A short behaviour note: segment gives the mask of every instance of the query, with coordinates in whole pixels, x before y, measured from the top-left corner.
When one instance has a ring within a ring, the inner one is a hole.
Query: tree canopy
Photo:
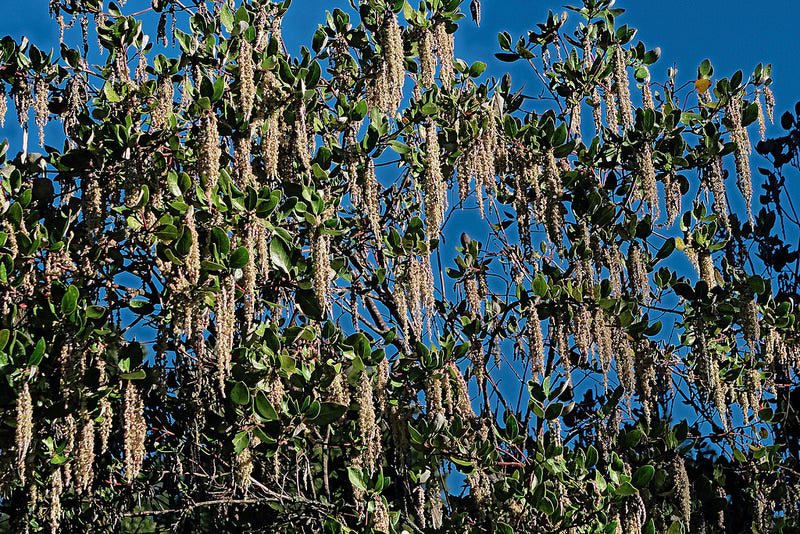
[[[787,112],[780,121],[787,136],[765,139],[774,106],[770,65],[721,78],[706,59],[690,79],[650,77],[661,51],[645,47],[612,0],[589,0],[545,19],[522,37],[499,33],[497,59],[528,64],[524,81],[454,57],[454,39],[465,19],[461,0],[362,0],[332,11],[295,57],[284,47],[280,26],[291,0],[157,0],[116,4],[102,0],[50,0],[50,12],[63,33],[60,50],[46,52],[27,40],[0,39],[0,116],[14,107],[23,145],[0,156],[0,451],[0,532],[576,532],[800,532],[800,344],[796,322],[799,223],[786,188],[787,165],[798,167],[800,117]],[[763,195],[754,200],[752,148],[765,156]]]

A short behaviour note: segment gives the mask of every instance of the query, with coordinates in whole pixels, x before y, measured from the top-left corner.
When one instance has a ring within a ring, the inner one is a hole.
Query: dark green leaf
[[[30,367],[38,367],[42,360],[43,359],[46,347],[45,340],[40,338],[35,347],[32,353],[29,358],[28,365]]]
[[[325,426],[337,421],[347,412],[348,407],[340,404],[324,402],[320,404],[320,410],[316,417],[310,420],[311,422],[319,426]]]
[[[278,238],[273,238],[269,245],[270,258],[274,265],[284,272],[288,274],[291,266],[289,254],[283,241]]]
[[[233,269],[242,269],[248,264],[249,260],[249,253],[246,247],[242,246],[232,253],[229,260],[230,266]]]
[[[79,296],[79,291],[76,286],[70,285],[62,298],[61,305],[61,311],[63,315],[70,315],[75,311],[77,307],[77,303]]]
[[[646,487],[655,474],[655,470],[653,466],[649,465],[640,466],[633,474],[631,482],[635,487],[640,488]]]
[[[619,487],[615,490],[615,495],[622,497],[625,497],[636,494],[638,491],[631,483],[627,482],[622,482]]]
[[[240,431],[235,435],[233,440],[234,452],[237,455],[242,452],[245,448],[249,446],[250,442],[250,437],[249,432],[245,431]]]
[[[231,391],[231,400],[235,403],[239,405],[247,405],[250,401],[250,394],[249,389],[245,383],[240,381],[235,384]]]
[[[271,421],[279,419],[276,409],[272,405],[263,391],[258,391],[255,397],[255,407],[257,412],[264,420]]]

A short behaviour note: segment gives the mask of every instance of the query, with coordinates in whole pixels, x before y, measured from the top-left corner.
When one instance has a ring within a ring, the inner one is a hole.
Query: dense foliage
[[[0,43],[0,106],[15,108],[23,144],[16,156],[3,155],[0,168],[0,530],[18,532],[800,532],[800,390],[793,389],[800,363],[797,329],[797,217],[785,194],[784,165],[797,162],[798,117],[784,116],[788,136],[760,143],[758,149],[772,158],[758,212],[753,214],[750,132],[758,122],[762,139],[774,105],[769,66],[715,80],[710,62],[699,65],[697,80],[650,80],[661,51],[646,49],[609,0],[588,0],[520,37],[500,33],[498,59],[528,64],[525,84],[452,57],[462,0],[368,0],[332,12],[296,58],[282,45],[281,22],[290,1],[153,0],[120,6],[100,0],[50,0],[64,42],[55,54],[5,36]],[[38,128],[41,153],[30,150],[29,129]],[[59,119],[63,135],[47,124]]]

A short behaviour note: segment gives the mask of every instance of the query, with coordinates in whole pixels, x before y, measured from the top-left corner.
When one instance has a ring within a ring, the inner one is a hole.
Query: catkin
[[[137,478],[141,470],[145,454],[146,423],[144,417],[144,405],[137,387],[133,381],[127,381],[124,390],[123,423],[124,431],[124,456],[125,478],[129,485]]]
[[[365,471],[371,475],[375,470],[382,452],[380,428],[377,424],[373,394],[372,378],[365,370],[361,375],[356,391],[357,401],[359,405],[359,431],[361,439],[361,463]]]
[[[429,88],[433,86],[435,82],[435,76],[436,60],[433,49],[434,47],[434,36],[428,28],[422,28],[418,43],[420,64],[420,69],[419,82],[423,88]]]
[[[0,83],[0,128],[5,127],[5,120],[8,108],[8,103],[5,85],[4,83]]]
[[[34,86],[34,112],[35,122],[38,128],[39,142],[40,146],[44,148],[45,136],[44,129],[48,121],[49,115],[48,105],[49,95],[49,85],[44,77],[37,77]]]
[[[425,128],[426,148],[426,170],[424,187],[425,203],[426,229],[428,240],[438,238],[444,219],[444,215],[446,208],[446,185],[442,174],[439,149],[438,134],[435,123],[431,119]]]
[[[725,107],[725,114],[731,125],[729,132],[731,140],[737,144],[734,150],[734,156],[737,178],[737,185],[745,200],[748,217],[749,222],[753,225],[754,221],[752,210],[752,197],[753,193],[751,171],[749,157],[751,153],[751,147],[749,137],[746,128],[742,126],[741,108],[742,104],[742,100],[741,95],[734,95],[728,102]]]
[[[453,62],[454,58],[454,49],[453,34],[449,34],[446,30],[446,25],[442,22],[438,22],[434,28],[434,35],[436,50],[439,59],[440,69],[440,78],[441,84],[445,87],[449,87],[452,85],[454,78]]]
[[[15,439],[17,454],[17,460],[20,476],[20,481],[24,484],[26,477],[26,461],[27,455],[33,436],[33,408],[29,385],[26,381],[18,395],[16,410],[16,424]]]
[[[231,368],[231,359],[236,329],[235,300],[236,283],[231,275],[220,281],[220,288],[215,307],[216,323],[216,341],[214,349],[217,361],[217,375],[219,388],[222,393],[225,389],[225,383]]]
[[[240,100],[239,104],[246,122],[251,116],[256,94],[254,75],[253,51],[252,47],[243,34],[239,44],[238,56],[240,91]]]
[[[614,50],[614,69],[613,74],[615,83],[618,109],[624,131],[633,128],[633,119],[632,104],[630,95],[629,82],[627,71],[627,58],[626,53],[621,46],[616,46]]]
[[[198,172],[200,176],[205,176],[206,184],[205,189],[206,197],[211,199],[211,194],[218,181],[220,166],[220,158],[222,154],[216,116],[214,113],[208,113],[202,120],[200,135],[200,154],[198,160]]]

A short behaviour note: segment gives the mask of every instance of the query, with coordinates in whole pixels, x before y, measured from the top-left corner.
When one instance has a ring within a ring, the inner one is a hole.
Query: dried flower
[[[284,128],[282,112],[278,109],[271,113],[267,121],[266,130],[262,135],[261,144],[262,156],[264,163],[265,174],[267,178],[277,178],[278,174],[278,169],[280,149],[280,140],[283,134],[282,132]]]
[[[647,267],[642,249],[638,242],[635,242],[630,245],[628,252],[628,274],[630,281],[630,289],[646,300],[650,298],[650,288],[647,273]]]
[[[649,81],[645,81],[642,85],[642,104],[644,109],[654,110],[655,108],[651,89]]]
[[[402,101],[405,70],[403,65],[404,57],[402,34],[395,15],[392,11],[388,9],[382,23],[380,44],[382,48],[382,60],[379,66],[378,80],[369,88],[370,95],[369,100],[385,113],[392,114],[396,111]]]
[[[173,110],[174,87],[170,79],[167,77],[158,80],[155,98],[156,105],[151,114],[153,127],[157,129],[164,129],[169,123],[169,117]]]
[[[315,230],[311,250],[313,270],[313,287],[318,301],[324,313],[328,310],[328,297],[331,280],[330,253],[330,241],[329,235],[323,233],[324,224],[318,224]],[[321,215],[320,219],[326,218]]]
[[[703,251],[698,254],[698,259],[701,279],[708,285],[709,289],[716,287],[716,273],[712,255],[707,251]]]
[[[190,207],[186,212],[184,224],[191,238],[191,242],[184,267],[186,279],[194,286],[198,283],[200,271],[200,260],[199,237],[195,223],[194,212],[194,208]]]

